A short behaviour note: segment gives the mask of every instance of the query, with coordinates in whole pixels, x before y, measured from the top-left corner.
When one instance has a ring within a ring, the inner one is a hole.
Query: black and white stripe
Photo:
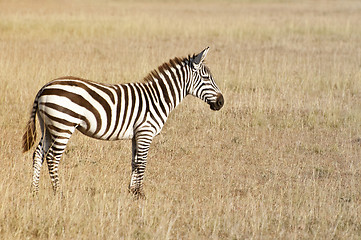
[[[209,70],[203,63],[209,48],[205,48],[200,54],[191,56],[187,58],[175,58],[162,65],[148,75],[143,82],[113,85],[98,83],[74,77],[64,77],[53,80],[40,89],[35,99],[29,122],[23,138],[23,150],[27,152],[34,143],[35,137],[35,118],[37,113],[40,124],[42,136],[33,156],[33,191],[38,192],[40,169],[45,158],[47,162],[54,191],[58,189],[58,165],[70,137],[76,129],[86,135],[97,139],[108,140],[132,139],[132,174],[129,188],[131,192],[140,197],[144,196],[142,186],[148,151],[153,138],[160,132],[171,111],[189,94],[196,96],[209,104],[212,110],[219,110],[223,105],[223,96],[215,83]]]

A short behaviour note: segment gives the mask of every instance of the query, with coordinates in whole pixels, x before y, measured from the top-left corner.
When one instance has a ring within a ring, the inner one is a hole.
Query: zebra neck
[[[173,75],[168,72],[168,74],[162,73],[156,73],[152,72],[153,79],[147,83],[147,87],[148,86],[155,101],[164,111],[167,115],[177,106],[178,106],[187,94],[186,95],[185,73],[180,78],[178,74],[173,74]]]
[[[182,89],[178,89],[175,84],[177,83],[171,84],[169,84],[171,83],[156,79],[153,81],[148,83],[147,86],[148,86],[155,103],[164,109],[167,114],[167,115],[182,101],[185,96]]]

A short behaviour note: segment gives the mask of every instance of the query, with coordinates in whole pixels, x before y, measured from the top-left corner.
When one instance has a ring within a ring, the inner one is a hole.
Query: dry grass
[[[357,1],[317,1],[311,2],[283,1],[170,2],[80,1],[63,1],[59,6],[57,1],[0,1],[0,239],[275,239],[359,239],[361,235],[361,29],[361,3]],[[139,81],[151,70],[170,58],[200,51],[207,46],[211,46],[207,62],[225,96],[225,107],[219,112],[212,112],[207,105],[197,99],[189,97],[172,114],[160,135],[155,138],[151,148],[145,182],[146,201],[134,201],[127,192],[130,170],[131,149],[129,141],[111,142],[99,141],[77,134],[72,137],[60,166],[62,197],[52,195],[49,177],[45,165],[42,172],[39,196],[34,198],[30,192],[32,168],[31,152],[21,155],[21,138],[35,94],[42,85],[53,78],[70,75],[111,83]]]

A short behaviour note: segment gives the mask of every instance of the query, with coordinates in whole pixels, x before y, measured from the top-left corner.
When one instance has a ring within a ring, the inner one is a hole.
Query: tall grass
[[[361,25],[361,4],[357,1],[308,2],[282,1],[211,1],[174,3],[170,1],[133,2],[129,1],[78,1],[14,1],[0,2],[0,183],[0,238],[8,239],[254,239],[358,239],[361,235],[361,162]],[[150,150],[145,182],[146,201],[134,201],[127,191],[130,176],[131,147],[129,141],[109,142],[94,140],[77,133],[72,137],[60,165],[61,194],[53,196],[46,165],[42,169],[39,195],[34,198],[30,192],[32,169],[32,153],[21,154],[21,138],[35,95],[42,85],[56,77],[72,75],[108,83],[119,83],[139,81],[151,70],[171,58],[199,52],[206,46],[212,47],[206,61],[225,97],[225,107],[219,112],[212,112],[206,104],[190,96],[172,113],[161,134],[155,138]]]

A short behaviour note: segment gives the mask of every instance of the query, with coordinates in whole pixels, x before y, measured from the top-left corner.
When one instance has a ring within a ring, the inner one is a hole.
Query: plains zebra
[[[53,189],[56,193],[59,181],[58,174],[58,165],[70,137],[76,129],[86,135],[97,139],[108,140],[132,139],[132,172],[129,191],[138,197],[144,197],[142,183],[147,161],[147,155],[152,140],[161,130],[170,112],[189,94],[197,97],[209,104],[212,110],[220,110],[224,103],[223,97],[213,78],[209,69],[203,63],[209,48],[205,48],[200,54],[181,58],[175,58],[160,66],[145,77],[143,82],[113,85],[98,83],[74,77],[64,77],[53,80],[41,88],[35,98],[30,118],[23,136],[23,152],[29,151],[35,140],[35,122],[36,114],[38,115],[42,136],[33,156],[33,173],[32,186],[34,193],[38,192],[40,170],[45,157],[47,163]]]

